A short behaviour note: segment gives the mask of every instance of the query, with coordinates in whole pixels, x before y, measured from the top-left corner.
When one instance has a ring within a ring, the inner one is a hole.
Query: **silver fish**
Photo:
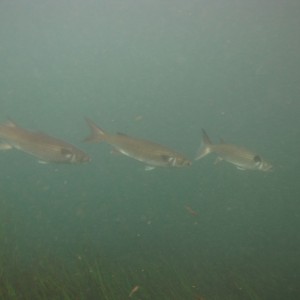
[[[35,156],[40,162],[45,163],[51,162],[58,163],[81,163],[90,161],[90,157],[84,152],[72,145],[64,141],[41,132],[35,132],[22,128],[12,121],[9,121],[0,126],[0,150],[8,150],[14,148]]]
[[[218,155],[217,162],[223,160],[224,160],[234,165],[241,170],[250,170],[269,171],[272,169],[272,165],[266,161],[259,155],[242,147],[231,144],[227,144],[223,142],[219,144],[213,144],[204,129],[202,129],[202,134],[203,134],[201,147],[196,156],[196,160],[200,159],[209,154],[210,153],[214,153]]]
[[[112,134],[105,132],[100,128],[90,119],[85,119],[92,133],[84,141],[91,142],[99,142],[104,141],[111,145],[115,150],[125,155],[142,162],[147,165],[146,170],[150,170],[156,167],[182,167],[191,165],[191,161],[181,154],[173,150],[159,144],[146,140],[135,138],[122,133]]]

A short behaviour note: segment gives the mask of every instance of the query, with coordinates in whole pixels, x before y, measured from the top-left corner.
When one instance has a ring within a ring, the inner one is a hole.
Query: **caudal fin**
[[[85,118],[86,122],[90,129],[90,135],[83,140],[86,142],[95,142],[93,143],[104,141],[106,137],[106,133],[99,127],[90,119],[89,118]]]
[[[195,160],[198,160],[209,154],[211,151],[212,142],[207,134],[203,128],[202,130],[202,140],[200,148],[197,153],[196,156]]]

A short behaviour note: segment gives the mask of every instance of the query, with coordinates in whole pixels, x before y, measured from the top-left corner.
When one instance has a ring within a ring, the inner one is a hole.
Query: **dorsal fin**
[[[206,132],[202,127],[202,139],[204,143],[204,144],[208,145],[212,145],[213,144]]]

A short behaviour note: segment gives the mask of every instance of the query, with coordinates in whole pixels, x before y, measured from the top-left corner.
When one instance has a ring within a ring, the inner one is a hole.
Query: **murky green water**
[[[228,299],[299,299],[299,214],[299,144],[299,20],[300,4],[296,1],[157,1],[33,1],[0,1],[0,123],[11,118],[26,128],[42,131],[69,141],[89,153],[93,162],[79,165],[38,164],[35,158],[17,150],[0,151],[0,195],[0,299],[191,299],[195,300]],[[220,139],[255,150],[274,164],[274,173],[242,171],[225,162],[214,165],[215,155],[205,157],[188,168],[158,169],[146,172],[143,164],[122,155],[112,154],[110,145],[103,144],[83,144],[83,140],[89,133],[83,117],[90,117],[110,133],[121,132],[155,141],[176,149],[193,159],[201,141],[201,128],[205,128],[215,143]],[[131,290],[137,286],[137,290],[129,297]]]

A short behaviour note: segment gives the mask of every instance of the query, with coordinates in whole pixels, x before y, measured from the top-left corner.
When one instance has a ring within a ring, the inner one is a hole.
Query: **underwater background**
[[[300,138],[300,70],[300,2],[295,0],[276,1],[132,0],[119,1],[73,0],[17,1],[1,0],[0,5],[0,123],[10,118],[25,128],[42,131],[66,140],[87,152],[92,158],[91,163],[75,165],[39,164],[35,158],[17,150],[0,151],[0,299],[167,299],[178,300],[255,299],[300,299],[300,239],[299,235],[300,221]],[[110,133],[121,132],[158,142],[194,158],[201,141],[201,128],[205,128],[215,143],[220,139],[255,150],[274,165],[273,172],[242,171],[225,162],[214,165],[215,156],[211,155],[193,163],[189,168],[159,168],[146,172],[142,163],[121,155],[111,154],[111,147],[106,144],[86,144],[82,142],[89,132],[83,117],[89,117]]]

